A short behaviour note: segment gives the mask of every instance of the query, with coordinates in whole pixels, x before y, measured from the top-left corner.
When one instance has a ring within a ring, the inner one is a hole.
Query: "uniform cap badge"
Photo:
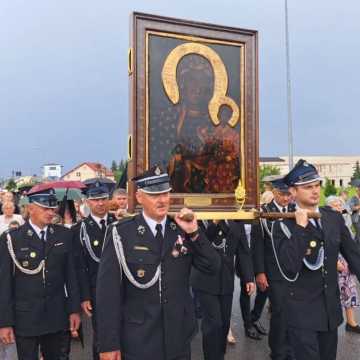
[[[137,271],[137,275],[139,278],[143,278],[145,275],[145,270],[143,269],[138,269]]]
[[[157,166],[154,172],[155,172],[155,175],[160,176],[161,174],[161,169],[158,167]]]
[[[144,235],[145,231],[145,227],[143,225],[139,225],[137,229],[137,231],[140,235]]]

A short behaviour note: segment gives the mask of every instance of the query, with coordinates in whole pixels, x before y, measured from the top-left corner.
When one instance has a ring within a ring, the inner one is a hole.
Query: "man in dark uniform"
[[[342,321],[342,312],[338,284],[337,264],[339,252],[343,255],[352,271],[359,279],[360,275],[360,249],[352,239],[341,214],[328,208],[318,208],[320,197],[320,178],[315,167],[301,159],[283,180],[290,187],[290,191],[296,202],[295,218],[276,222],[273,231],[273,235],[282,269],[292,281],[288,283],[288,299],[286,303],[287,309],[289,339],[297,360],[336,360],[337,344],[337,329]],[[320,212],[321,219],[309,218],[309,212]]]
[[[252,310],[251,309],[251,297],[247,292],[245,283],[240,279],[240,308],[244,323],[245,336],[255,340],[261,340],[263,335],[267,335],[267,331],[261,323],[260,320],[267,298],[267,292],[257,289],[257,291]],[[238,221],[239,229],[245,241],[253,256],[254,248],[253,250],[254,245],[257,241],[261,241],[262,233],[261,228],[256,224],[240,220],[242,221]]]
[[[254,267],[258,288],[262,291],[268,293],[271,305],[271,312],[269,338],[269,346],[271,350],[271,358],[275,360],[285,360],[293,358],[288,339],[287,329],[286,306],[288,282],[281,273],[278,266],[273,247],[271,236],[271,231],[274,221],[265,219],[261,219],[261,232],[263,236],[258,239],[254,244]],[[283,182],[283,175],[269,177],[268,181],[272,183],[274,199],[268,204],[263,204],[261,208],[263,212],[285,213],[289,211],[294,211],[294,204],[289,204],[290,198],[289,187]]]
[[[160,168],[156,167],[133,179],[138,187],[136,195],[137,201],[143,206],[143,212],[133,217],[122,220],[112,226],[109,230],[101,260],[98,277],[97,298],[98,311],[97,316],[101,360],[190,360],[190,343],[196,330],[195,312],[189,284],[190,272],[192,265],[215,278],[220,266],[220,257],[211,246],[203,233],[199,230],[195,215],[188,209],[183,209],[175,216],[174,220],[167,216],[170,202],[170,188],[168,175],[161,172]],[[193,216],[192,221],[186,221],[188,216]]]
[[[108,226],[117,219],[113,214],[108,213],[109,192],[107,187],[97,181],[93,184],[89,185],[85,191],[87,199],[86,202],[90,209],[90,215],[74,226],[73,230],[75,234],[76,244],[75,256],[77,261],[77,273],[80,285],[80,290],[81,306],[86,315],[92,318],[93,332],[93,360],[99,359],[98,350],[96,324],[96,285],[98,269],[106,231]]]
[[[230,327],[230,323],[234,286],[234,279],[235,271],[245,284],[247,293],[251,294],[255,289],[253,269],[250,249],[247,244],[246,235],[240,231],[239,224],[234,221],[221,220],[217,221],[209,222],[206,231],[206,235],[211,245],[217,252],[221,260],[220,272],[216,276],[204,272],[197,268],[192,268],[191,281],[191,286],[195,290],[199,300],[202,312],[202,329],[203,351],[205,360],[223,360],[226,352],[227,338]],[[234,262],[237,265],[235,270]]]
[[[68,359],[70,344],[70,332],[76,333],[80,324],[80,305],[79,292],[72,251],[72,232],[65,227],[51,224],[57,205],[57,200],[52,189],[48,189],[38,193],[30,193],[28,197],[30,202],[28,206],[30,217],[29,221],[19,228],[3,234],[0,241],[0,339],[5,345],[16,341],[19,360],[38,360],[39,346],[46,360]]]

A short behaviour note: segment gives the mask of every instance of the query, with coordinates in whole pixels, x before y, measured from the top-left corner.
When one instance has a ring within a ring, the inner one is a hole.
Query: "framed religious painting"
[[[172,189],[171,196],[171,207],[174,211],[186,206],[198,211],[230,212],[238,209],[239,203],[246,209],[256,207],[258,203],[258,118],[257,95],[258,88],[257,61],[257,32],[253,31],[144,14],[133,13],[129,54],[130,100],[130,128],[128,178],[132,178],[153,166],[158,165],[169,174]],[[135,185],[129,180],[129,211],[136,211],[138,207],[135,196]]]

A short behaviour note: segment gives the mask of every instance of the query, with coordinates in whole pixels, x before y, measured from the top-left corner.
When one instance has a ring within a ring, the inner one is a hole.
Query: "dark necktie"
[[[40,233],[40,239],[44,245],[46,242],[45,236],[45,232],[43,229]]]
[[[104,219],[101,219],[100,221],[101,227],[101,231],[103,235],[105,235],[106,229],[106,224]]]
[[[283,207],[282,209],[282,213],[286,213],[286,207]]]
[[[163,240],[164,240],[162,232],[162,224],[156,224],[156,227],[155,228],[157,232],[156,231],[156,235],[155,237],[159,243],[161,250],[163,246]]]
[[[316,230],[322,231],[322,229],[320,223],[318,219],[314,219],[315,227],[318,229]]]

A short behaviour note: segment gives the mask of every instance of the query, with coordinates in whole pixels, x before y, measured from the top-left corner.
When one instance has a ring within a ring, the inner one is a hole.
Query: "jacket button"
[[[168,302],[167,298],[166,300],[165,298],[163,301],[163,304],[167,304]]]
[[[324,284],[324,288],[326,289],[327,288],[327,284]]]
[[[293,296],[295,294],[292,292],[290,292],[290,296]]]

